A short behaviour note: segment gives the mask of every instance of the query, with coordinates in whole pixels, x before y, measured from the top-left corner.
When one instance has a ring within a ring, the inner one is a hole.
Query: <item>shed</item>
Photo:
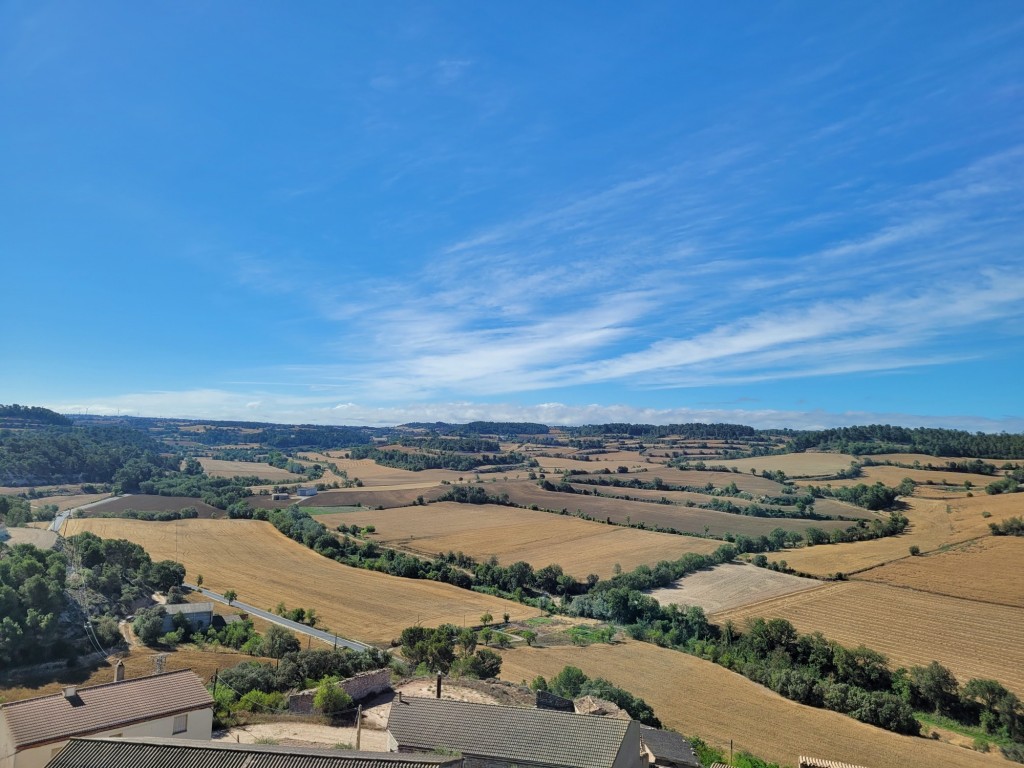
[[[166,633],[174,630],[174,617],[179,615],[187,619],[194,632],[208,629],[213,619],[213,602],[198,602],[196,603],[188,603],[168,604],[164,606],[165,612],[162,631]]]
[[[651,764],[660,768],[700,768],[701,764],[689,742],[681,735],[675,732],[657,729],[641,725],[640,733],[641,743],[649,757]]]

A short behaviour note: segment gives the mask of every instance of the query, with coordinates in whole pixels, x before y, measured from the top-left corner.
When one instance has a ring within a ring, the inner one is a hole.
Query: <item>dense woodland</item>
[[[792,433],[790,448],[795,451],[814,449],[839,451],[856,455],[891,453],[922,453],[935,456],[982,458],[1024,458],[1024,434],[991,434],[932,428],[909,428],[886,425],[869,425]]]

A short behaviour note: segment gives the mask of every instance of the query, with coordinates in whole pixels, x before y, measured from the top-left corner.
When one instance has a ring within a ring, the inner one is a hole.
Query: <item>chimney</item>
[[[436,684],[436,698],[439,699],[441,698],[442,678],[442,674],[440,671],[437,673]]]
[[[71,700],[77,697],[77,686],[67,686],[62,689],[63,696],[66,700]]]
[[[402,692],[400,691],[398,691],[398,695],[397,697],[400,704],[402,703]]]
[[[114,682],[118,683],[123,681],[125,676],[125,671],[123,661],[119,658],[114,665]]]

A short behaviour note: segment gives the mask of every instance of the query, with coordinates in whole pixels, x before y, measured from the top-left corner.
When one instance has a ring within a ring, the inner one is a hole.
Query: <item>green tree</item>
[[[163,625],[165,610],[162,606],[157,606],[139,611],[133,624],[133,630],[140,640],[146,645],[153,645],[157,643],[163,633]]]
[[[229,606],[237,599],[237,592],[233,589],[229,589],[225,591],[223,596]]]
[[[338,678],[333,676],[326,676],[319,682],[314,699],[314,707],[324,714],[331,715],[344,711],[351,707],[353,701],[350,695],[338,685]]]
[[[263,650],[268,657],[279,659],[289,652],[298,651],[301,645],[295,634],[284,628],[277,625],[271,625],[265,634],[263,640]]]

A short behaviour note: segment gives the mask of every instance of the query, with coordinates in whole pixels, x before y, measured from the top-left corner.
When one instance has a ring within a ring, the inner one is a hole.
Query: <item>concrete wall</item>
[[[387,690],[391,688],[390,675],[388,668],[360,673],[338,684],[354,701],[359,701],[368,697]],[[316,693],[315,689],[311,689],[289,696],[289,711],[293,713],[308,714],[314,712],[313,701]]]
[[[166,717],[126,726],[87,734],[74,734],[78,736],[103,736],[107,737],[128,736],[136,737],[143,736],[203,740],[210,740],[212,735],[213,715],[212,708],[187,712],[187,728],[184,732],[173,733],[175,716]],[[0,768],[43,768],[66,744],[67,740],[45,744],[18,752],[9,759],[3,757],[3,742],[0,742]],[[6,738],[5,732],[0,728],[0,739]]]

